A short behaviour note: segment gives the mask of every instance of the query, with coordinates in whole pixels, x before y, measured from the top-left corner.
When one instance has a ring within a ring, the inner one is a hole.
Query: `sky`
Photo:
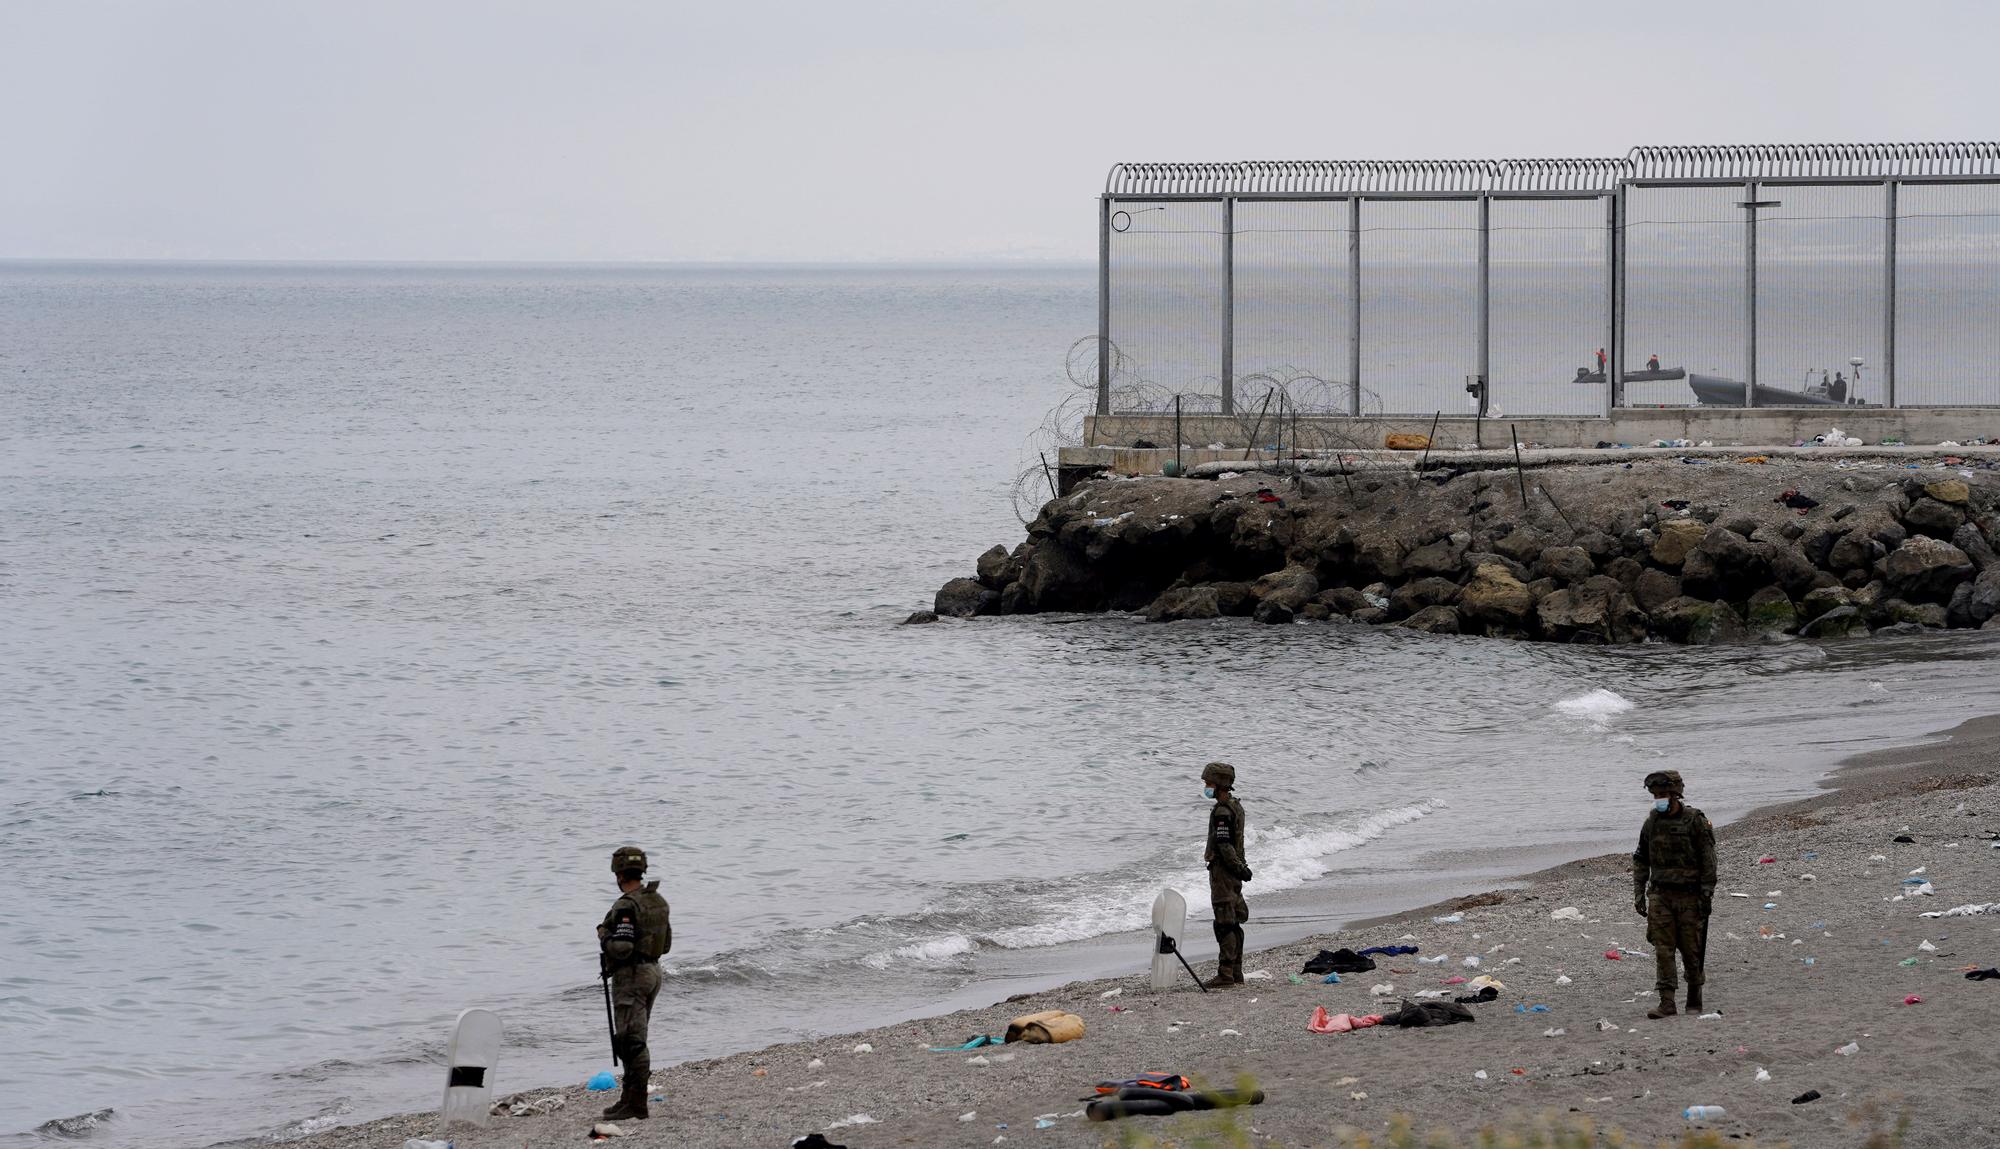
[[[307,260],[844,261],[1092,260],[1096,196],[1113,161],[1618,155],[1639,144],[1991,139],[2000,134],[2000,93],[1992,79],[2000,4],[1758,0],[1263,3],[1091,2],[656,0],[0,0],[0,258]]]

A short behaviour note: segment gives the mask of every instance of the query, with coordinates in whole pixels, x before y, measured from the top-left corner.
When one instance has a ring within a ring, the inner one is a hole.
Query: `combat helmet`
[[[643,873],[649,867],[646,853],[640,847],[628,845],[615,848],[611,858],[611,870],[615,873],[635,869]]]
[[[1654,771],[1645,777],[1644,786],[1650,792],[1663,790],[1675,795],[1684,795],[1684,784],[1680,774],[1675,770]]]
[[[1221,789],[1234,789],[1235,771],[1232,765],[1217,761],[1208,763],[1202,770],[1201,779],[1207,785]]]

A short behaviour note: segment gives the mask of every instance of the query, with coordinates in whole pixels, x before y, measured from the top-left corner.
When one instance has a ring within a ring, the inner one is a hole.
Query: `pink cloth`
[[[1919,995],[1908,995],[1904,1000],[1904,1005],[1912,1005],[1921,1003],[1923,1000]]]
[[[1362,1028],[1378,1025],[1382,1019],[1382,1015],[1367,1015],[1357,1016],[1344,1013],[1330,1015],[1324,1007],[1317,1007],[1307,1025],[1308,1031],[1316,1033],[1343,1033]]]
[[[1616,949],[1606,950],[1605,958],[1609,960],[1622,960],[1622,954]]]
[[[1443,980],[1440,984],[1451,985],[1465,984],[1467,980],[1464,976],[1455,975],[1451,977]]]

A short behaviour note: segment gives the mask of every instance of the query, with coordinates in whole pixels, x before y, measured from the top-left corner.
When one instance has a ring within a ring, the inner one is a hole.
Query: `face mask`
[[[1211,800],[1215,798],[1215,789],[1212,787],[1204,787],[1203,797]]]
[[[1664,813],[1668,811],[1671,803],[1671,799],[1665,798],[1655,799],[1653,805],[1653,809],[1658,812]]]

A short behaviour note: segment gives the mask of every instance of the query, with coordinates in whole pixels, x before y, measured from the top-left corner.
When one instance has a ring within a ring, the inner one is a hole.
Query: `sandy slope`
[[[1650,959],[1606,960],[1614,945],[1648,952],[1621,856],[1595,859],[1540,873],[1526,889],[1462,900],[1462,924],[1434,924],[1438,906],[1253,956],[1248,966],[1274,975],[1239,991],[1202,995],[1187,985],[1156,995],[1138,979],[1072,984],[1010,1004],[663,1070],[655,1075],[656,1117],[634,1125],[628,1145],[783,1145],[815,1129],[848,1146],[1095,1145],[1123,1131],[1076,1117],[1093,1081],[1148,1070],[1175,1070],[1216,1080],[1253,1076],[1271,1100],[1240,1117],[1263,1144],[1338,1145],[1342,1130],[1378,1131],[1394,1112],[1411,1114],[1420,1129],[1461,1130],[1569,1109],[1649,1139],[1679,1134],[1688,1104],[1726,1105],[1718,1131],[1807,1146],[1859,1145],[1871,1122],[1908,1112],[1913,1146],[1995,1144],[1992,1084],[2000,1078],[2000,981],[1966,982],[1960,967],[2000,965],[2000,915],[1923,920],[1921,912],[2000,898],[2000,850],[1979,835],[2000,831],[1994,723],[1968,724],[1949,747],[1855,763],[1841,792],[1757,814],[1720,832],[1723,882],[1713,921],[1708,1003],[1722,1018],[1647,1021],[1653,975]],[[1478,1022],[1441,1029],[1310,1035],[1303,1026],[1315,1005],[1358,1014],[1380,1008],[1370,986],[1393,982],[1399,996],[1482,970],[1508,983],[1501,1000],[1475,1007]],[[921,1048],[1001,1031],[1009,1016],[1056,1006],[1084,1015],[1090,1033],[1071,1045],[1013,1048],[984,1066]],[[575,1144],[606,1097],[568,1088],[564,1110],[452,1133],[458,1149]],[[1335,986],[1290,984],[1285,976],[1321,946],[1388,944],[1408,935],[1444,967],[1399,957]],[[306,1149],[392,1149],[431,1126],[419,1115],[330,1131],[298,1143]],[[1892,901],[1918,866],[1937,894]],[[1191,1133],[1198,1118],[1142,1119],[1149,1131]],[[1585,913],[1583,923],[1551,920],[1550,911],[1571,905]],[[1684,764],[1698,806],[1701,765]],[[1802,1106],[1790,1099],[1812,1088],[1824,1098]],[[1635,779],[1634,834],[1645,809]],[[1514,1012],[1529,1003],[1549,1005],[1548,1014]],[[1481,970],[1461,967],[1466,954],[1481,955]],[[1916,844],[1890,843],[1907,826]],[[862,1114],[874,1121],[830,1128]]]

